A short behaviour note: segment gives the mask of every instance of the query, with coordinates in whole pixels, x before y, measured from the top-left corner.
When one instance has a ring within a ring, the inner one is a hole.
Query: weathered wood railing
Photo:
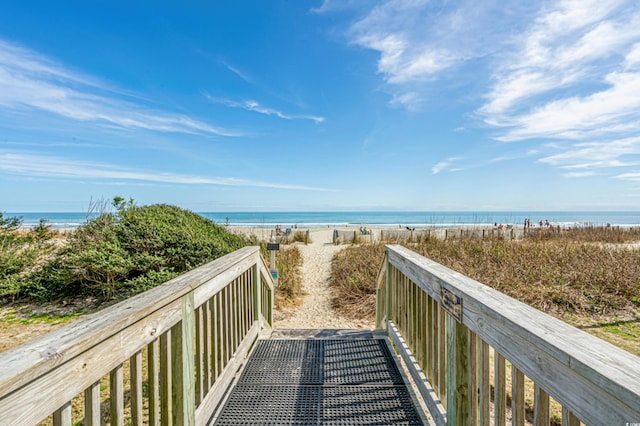
[[[535,425],[548,425],[550,421],[550,401],[561,404],[562,425],[626,425],[640,423],[640,358],[607,343],[518,301],[400,246],[389,245],[386,251],[386,259],[380,274],[377,299],[377,327],[385,329],[403,357],[437,424],[505,425],[509,401],[513,425],[524,425],[526,414]],[[532,392],[525,403],[525,387]],[[511,365],[509,374],[505,361]],[[508,379],[512,385],[507,389]]]
[[[272,326],[273,282],[257,247],[246,247],[187,273],[151,290],[77,321],[31,342],[0,354],[0,426],[32,425],[52,417],[53,425],[70,425],[82,420],[84,425],[98,425],[107,421],[112,425],[134,424],[169,425],[200,425],[206,422],[228,386],[243,359],[263,328],[268,331]]]

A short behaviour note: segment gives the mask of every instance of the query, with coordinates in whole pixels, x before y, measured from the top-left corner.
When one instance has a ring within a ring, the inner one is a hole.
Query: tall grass
[[[593,228],[559,232],[531,232],[522,240],[506,241],[501,238],[451,238],[444,240],[426,236],[418,243],[402,243],[407,247],[433,260],[545,312],[558,314],[569,313],[583,316],[612,315],[640,308],[640,251],[610,244],[640,240],[640,234],[622,230]],[[373,318],[374,310],[372,300],[375,296],[375,279],[383,257],[384,246],[379,244],[349,247],[337,255],[334,261],[331,280],[334,307],[348,317]]]
[[[278,283],[275,294],[275,304],[277,308],[288,306],[294,306],[299,303],[303,294],[302,289],[302,280],[300,268],[303,262],[301,253],[297,246],[281,246],[280,250],[276,252],[276,265],[279,275]],[[270,257],[269,253],[266,249],[266,243],[260,243],[263,258],[265,259],[268,266],[270,262]]]

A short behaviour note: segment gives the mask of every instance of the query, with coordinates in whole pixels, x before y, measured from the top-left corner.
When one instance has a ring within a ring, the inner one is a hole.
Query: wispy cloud
[[[493,76],[494,84],[486,96],[487,101],[478,111],[487,123],[503,129],[497,140],[513,141],[535,138],[549,138],[583,140],[615,135],[624,136],[640,130],[640,46],[640,13],[632,2],[619,1],[603,2],[595,0],[583,1],[569,0],[551,4],[549,8],[543,8],[533,23],[514,43],[516,48],[500,58]]]
[[[432,167],[432,174],[437,174],[441,172],[446,171],[452,172],[464,170],[465,169],[457,164],[464,158],[460,157],[451,157],[439,162]]]
[[[212,102],[234,108],[239,108],[266,115],[280,117],[278,118],[289,120],[300,119],[313,121],[317,123],[321,123],[325,121],[325,117],[311,115],[297,114],[287,114],[275,109],[264,106],[254,100],[238,101],[222,98],[217,98],[207,94],[204,95]]]
[[[351,26],[347,36],[353,44],[379,52],[378,71],[384,78],[392,95],[392,105],[414,108],[420,106],[434,87],[433,82],[445,80],[451,72],[466,64],[490,54],[505,42],[503,30],[513,24],[510,20],[514,9],[523,9],[527,7],[516,4],[497,4],[467,0],[455,3],[436,0],[398,0],[379,3],[362,18]],[[322,9],[331,10],[332,2],[324,2]]]
[[[236,67],[230,64],[223,60],[221,60],[221,63],[230,71],[235,74],[243,80],[248,83],[252,83],[252,80],[247,74],[240,70]]]
[[[64,178],[83,179],[100,181],[109,180],[121,180],[141,182],[193,185],[212,185],[238,187],[253,187],[288,190],[332,192],[331,189],[249,180],[233,177],[209,177],[129,169],[104,163],[83,161],[18,152],[5,152],[0,154],[0,172],[24,176],[54,178]]]
[[[205,133],[221,136],[240,136],[238,132],[215,126],[188,116],[149,107],[126,96],[122,96],[124,92],[113,88],[99,80],[68,68],[53,60],[21,46],[0,40],[0,108],[19,110],[39,110],[73,120],[87,122],[128,129],[141,129],[162,132],[173,132],[199,134]]]
[[[556,145],[555,150],[560,152],[550,155],[543,156],[538,161],[565,169],[598,169],[628,167],[640,164],[640,160],[637,155],[640,155],[640,137],[632,137],[619,140],[611,141],[577,143],[566,146],[562,145]]]

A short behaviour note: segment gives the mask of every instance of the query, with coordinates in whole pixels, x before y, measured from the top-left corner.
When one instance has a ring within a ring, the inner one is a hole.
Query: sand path
[[[285,309],[275,313],[275,328],[280,329],[319,329],[371,328],[373,324],[351,321],[337,315],[331,307],[330,298],[330,290],[328,284],[331,268],[331,263],[333,256],[346,246],[338,246],[331,244],[333,229],[322,229],[318,230],[311,230],[310,234],[311,242],[307,245],[302,244],[298,246],[301,252],[303,260],[301,271],[304,295],[302,302],[297,308]]]

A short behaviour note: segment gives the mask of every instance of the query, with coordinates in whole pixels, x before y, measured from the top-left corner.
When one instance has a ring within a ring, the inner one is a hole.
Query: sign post
[[[267,243],[267,249],[270,253],[270,272],[276,287],[278,284],[278,271],[276,265],[275,256],[275,252],[279,250],[279,243],[275,243],[275,238],[273,235],[271,238],[271,242]]]

